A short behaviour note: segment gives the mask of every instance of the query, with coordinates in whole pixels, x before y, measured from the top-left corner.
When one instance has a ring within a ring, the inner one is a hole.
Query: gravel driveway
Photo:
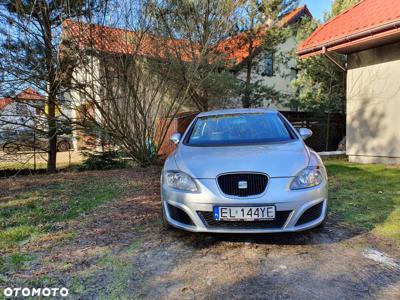
[[[348,232],[330,223],[328,229],[317,232],[293,235],[278,235],[261,237],[245,236],[196,236],[177,233],[165,235],[158,240],[153,239],[146,242],[149,251],[135,261],[136,268],[141,270],[143,277],[147,283],[146,287],[138,290],[138,295],[147,298],[228,298],[311,299],[400,299],[400,265],[369,246],[363,247],[365,240],[354,237]],[[381,254],[388,260],[377,261]]]
[[[117,277],[110,276],[102,277],[103,283],[99,288],[104,297],[119,295],[120,281],[127,280],[122,295],[126,297],[150,299],[202,299],[206,298],[271,299],[400,299],[400,261],[395,248],[372,235],[343,227],[338,220],[331,216],[325,228],[298,234],[261,235],[216,235],[188,233],[176,230],[166,231],[160,225],[160,207],[158,189],[111,205],[106,215],[101,216],[102,223],[106,221],[108,216],[119,215],[119,219],[125,221],[123,226],[117,226],[113,236],[119,240],[129,229],[124,229],[132,226],[126,246],[115,252],[114,258],[127,264],[120,269],[110,266]],[[97,297],[98,291],[86,295]],[[109,219],[110,225],[116,221]],[[121,278],[119,272],[126,273]]]

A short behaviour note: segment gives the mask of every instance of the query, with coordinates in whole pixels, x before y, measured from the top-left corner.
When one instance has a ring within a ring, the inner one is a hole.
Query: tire
[[[60,141],[57,146],[57,150],[60,152],[64,152],[69,150],[70,148],[69,142],[67,141]]]
[[[16,154],[19,150],[19,146],[17,144],[13,143],[7,143],[3,145],[3,151],[7,154]]]

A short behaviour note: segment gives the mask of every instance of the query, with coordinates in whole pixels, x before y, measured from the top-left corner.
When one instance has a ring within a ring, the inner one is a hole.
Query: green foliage
[[[344,112],[346,96],[345,85],[346,75],[339,67],[335,65],[325,57],[320,55],[305,59],[298,59],[297,65],[298,71],[296,79],[292,81],[292,85],[297,89],[297,97],[295,103],[298,109],[309,111],[326,112]],[[299,44],[314,32],[314,31],[320,24],[317,20],[305,18],[299,23],[296,29],[296,39]],[[344,66],[347,59],[343,56],[331,54],[338,61]]]
[[[3,57],[4,61],[0,66],[0,74],[8,80],[0,82],[0,90],[5,93],[12,94],[17,90],[24,86],[29,85],[44,91],[48,92],[48,85],[56,85],[59,90],[54,74],[58,67],[57,52],[60,35],[60,26],[63,20],[73,17],[93,14],[97,7],[101,1],[89,0],[79,0],[75,1],[59,0],[16,0],[0,0],[0,8],[4,13],[0,17],[0,22],[5,25],[0,31],[0,53]],[[47,61],[51,59],[50,63]]]
[[[293,86],[297,89],[297,97],[295,105],[301,110],[323,112],[345,112],[345,102],[346,98],[345,83],[346,78],[344,72],[325,58],[318,56],[298,61],[298,73],[296,79],[292,81]],[[343,59],[337,58],[340,59],[343,64]]]
[[[110,281],[107,285],[106,290],[99,295],[98,299],[129,299],[131,295],[127,292],[128,290],[130,279],[138,270],[134,269],[134,265],[132,262],[126,263],[139,251],[142,242],[139,240],[137,240],[132,243],[125,249],[117,255],[113,254],[108,254],[100,258],[98,265],[100,269],[106,269],[110,276]]]
[[[109,152],[93,153],[89,153],[85,154],[87,157],[85,161],[80,165],[79,164],[78,170],[82,171],[87,170],[108,170],[113,169],[125,168],[129,165],[126,160],[122,159],[122,153],[115,151],[107,151]]]
[[[271,54],[275,57],[274,61],[285,61],[290,55],[290,53],[279,53],[279,60],[276,51],[277,46],[285,41],[290,35],[291,31],[289,27],[285,27],[280,23],[282,15],[294,9],[298,5],[298,1],[294,0],[286,0],[258,1],[250,0],[244,2],[243,15],[239,20],[239,29],[245,32],[244,47],[246,52],[248,52],[248,57],[242,64],[243,70],[246,74],[244,79],[240,86],[239,95],[242,101],[242,107],[262,106],[272,102],[288,102],[287,96],[280,93],[272,86],[264,82],[267,80],[256,80],[253,75],[255,70],[260,63],[256,56],[260,50],[255,46],[261,35],[263,40],[262,52]],[[267,34],[259,34],[265,30],[268,23]],[[274,70],[279,65],[275,63]],[[284,76],[289,74],[281,74]]]
[[[346,89],[345,85],[346,79],[346,75],[341,69],[326,58],[320,55],[309,58],[298,60],[298,73],[296,78],[292,83],[298,92],[295,105],[300,109],[310,111],[335,112],[345,113],[346,93]],[[320,25],[317,20],[309,19],[303,19],[297,28],[296,38],[299,44],[307,38]],[[331,11],[325,14],[325,22],[347,9],[359,2],[359,0],[335,0],[332,4]],[[346,56],[330,53],[331,56],[343,66],[346,64]]]
[[[37,230],[34,226],[28,225],[20,225],[22,226],[13,227],[2,230],[0,230],[0,248],[4,249],[5,248],[11,247],[31,237],[36,235],[37,234]],[[8,211],[3,212],[3,210],[0,215],[0,219],[8,214]]]
[[[246,87],[249,91],[249,102],[251,107],[264,107],[269,105],[267,104],[278,103],[276,102],[282,103],[286,95],[284,95],[274,88],[274,87],[266,85],[262,80],[254,80]],[[245,83],[242,83],[242,89],[240,94],[243,98],[246,88]]]
[[[331,11],[326,13],[324,17],[327,22],[330,18],[331,18],[338,15],[339,14],[353,6],[359,2],[361,1],[359,0],[336,0],[332,2]]]
[[[222,106],[230,100],[233,96],[237,95],[239,87],[239,83],[236,77],[230,72],[226,70],[215,72],[210,72],[208,76],[201,80],[199,84],[199,88],[204,96],[208,98],[208,104],[209,108],[217,108]]]
[[[14,94],[18,90],[29,85],[41,91],[46,97],[47,113],[35,117],[35,124],[46,124],[46,126],[35,126],[48,136],[49,141],[47,167],[48,172],[56,173],[57,139],[57,115],[56,111],[58,95],[62,92],[62,85],[60,81],[64,76],[58,63],[58,46],[61,34],[60,26],[63,21],[69,18],[94,14],[94,0],[79,0],[75,1],[61,0],[0,0],[0,13],[0,56],[2,60],[0,64],[0,78],[6,78],[0,81],[0,91],[9,94]],[[26,127],[30,123],[25,120],[16,122],[21,127]]]
[[[26,269],[35,258],[31,255],[28,255],[17,252],[14,253],[9,255],[5,255],[1,257],[0,258],[0,273],[5,273],[11,271],[16,271],[24,269]],[[0,278],[0,283],[1,281],[1,276]]]
[[[168,65],[170,72],[160,73],[164,76],[168,75],[173,80],[176,89],[189,88],[187,99],[185,106],[193,109],[205,111],[214,106],[222,106],[236,90],[235,77],[224,69],[225,56],[217,51],[215,46],[226,39],[231,34],[236,23],[235,17],[239,3],[235,1],[225,0],[211,0],[209,1],[149,1],[153,6],[152,10],[156,15],[154,29],[156,35],[167,36],[172,39],[184,39],[187,43],[184,50],[178,45],[179,49],[165,49],[169,54],[170,65]],[[176,57],[175,52],[180,53],[184,52],[183,56]]]

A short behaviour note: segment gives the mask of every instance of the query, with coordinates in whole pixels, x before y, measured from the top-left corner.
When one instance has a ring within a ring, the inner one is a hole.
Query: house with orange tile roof
[[[33,119],[38,116],[42,114],[45,106],[45,97],[30,86],[13,97],[8,97],[0,99],[0,131],[4,133],[4,132],[9,131],[17,131],[26,130],[26,128],[33,125]]]
[[[266,27],[260,29],[259,37],[252,42],[255,49],[255,56],[253,60],[255,65],[252,69],[251,80],[252,83],[258,82],[260,85],[272,88],[281,94],[280,99],[265,99],[261,104],[261,106],[275,108],[282,111],[287,111],[296,110],[296,107],[291,104],[292,100],[296,97],[296,92],[291,83],[297,74],[296,61],[290,54],[296,49],[297,43],[295,36],[290,36],[282,43],[277,46],[273,53],[266,52],[263,46],[264,35],[268,35],[268,29]],[[244,82],[246,78],[246,68],[244,67],[249,56],[248,45],[244,32],[228,39],[219,46],[220,48],[224,47],[227,52],[227,58],[232,64],[232,70],[235,74],[237,78]],[[291,26],[297,23],[304,17],[313,18],[306,5],[304,5],[290,12],[282,17],[279,23],[280,26]],[[241,106],[240,98],[230,104],[237,106]]]
[[[111,55],[132,55],[160,59],[164,57],[165,45],[175,46],[180,45],[172,49],[179,49],[179,53],[174,53],[180,60],[189,61],[197,54],[196,49],[185,40],[172,40],[154,36],[150,34],[143,34],[128,30],[78,22],[71,20],[65,20],[62,25],[62,39],[61,48],[66,48],[72,42],[81,49],[91,49]],[[296,62],[294,58],[287,62],[279,62],[278,56],[293,52],[296,47],[296,41],[294,36],[289,38],[279,46],[275,54],[265,53],[263,45],[264,35],[268,34],[268,26],[260,27],[257,39],[252,42],[257,54],[255,60],[256,66],[253,70],[253,81],[257,81],[264,85],[274,88],[283,94],[293,97],[295,92],[290,83],[296,75]],[[222,53],[226,62],[226,67],[232,71],[238,79],[242,80],[246,73],[244,67],[249,56],[247,33],[242,32],[215,45],[216,53]],[[295,24],[304,17],[313,17],[306,6],[302,6],[282,16],[279,22],[280,26],[289,26]],[[270,106],[290,111],[290,105],[281,103],[265,102],[263,106]],[[240,106],[238,99],[233,99],[229,106]],[[141,43],[132,43],[136,39],[141,39]],[[74,71],[70,68],[69,72]]]
[[[323,55],[335,62],[331,53],[339,53],[347,56],[347,65],[339,65],[347,74],[347,126],[346,151],[351,162],[372,163],[400,163],[400,120],[399,116],[400,110],[400,0],[362,0],[357,4],[319,27],[297,48],[298,57],[305,58],[317,55]]]
[[[91,61],[94,63],[96,72],[102,72],[102,67],[109,58],[129,55],[162,60],[169,48],[164,45],[171,45],[171,49],[180,49],[174,53],[182,61],[191,61],[198,53],[196,47],[185,40],[173,40],[154,36],[147,33],[136,32],[128,30],[78,22],[70,19],[64,21],[62,25],[62,36],[59,50],[60,60],[64,66],[64,74],[67,83],[72,77],[76,83],[87,81],[87,76],[94,78],[100,78],[101,74],[84,74],[85,71],[74,65],[74,57],[73,48],[85,51],[76,51],[91,57]],[[265,53],[263,45],[263,35],[268,34],[267,26],[259,29],[259,36],[254,42],[257,54],[254,60],[257,65],[253,70],[252,79],[274,88],[283,94],[294,97],[295,92],[291,85],[291,81],[296,74],[296,60],[292,58],[289,62],[279,63],[272,54]],[[242,32],[234,36],[228,38],[215,46],[216,53],[221,53],[226,62],[226,68],[230,69],[239,79],[243,79],[245,73],[244,66],[249,56],[246,36],[247,32]],[[72,119],[79,120],[83,119],[86,109],[85,96],[79,91],[70,90],[63,96],[76,107],[67,112]],[[312,17],[306,6],[302,6],[283,16],[280,21],[280,26],[289,26],[296,23],[304,17]],[[293,52],[296,47],[296,41],[294,35],[278,47],[277,54]],[[275,103],[271,101],[263,103],[264,106],[270,106],[285,110],[292,109],[287,103]],[[240,99],[231,99],[229,107],[241,106]],[[79,137],[75,131],[74,142],[74,149],[79,148]],[[186,110],[194,110],[189,105]],[[140,43],[135,43],[136,39],[140,39]],[[96,56],[96,52],[102,54]],[[90,112],[96,116],[96,112]]]

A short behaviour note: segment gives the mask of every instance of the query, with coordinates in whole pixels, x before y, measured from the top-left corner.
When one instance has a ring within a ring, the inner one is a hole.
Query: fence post
[[[330,121],[331,115],[329,111],[327,114],[326,131],[325,149],[325,151],[328,151],[329,149],[330,130]]]
[[[33,132],[33,143],[34,159],[34,172],[36,172],[36,131],[34,127]]]

